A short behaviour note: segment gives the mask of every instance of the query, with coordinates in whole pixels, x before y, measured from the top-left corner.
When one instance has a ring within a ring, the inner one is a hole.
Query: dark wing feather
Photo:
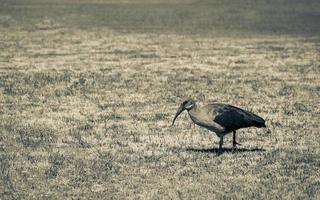
[[[265,120],[262,118],[250,112],[234,106],[222,104],[219,104],[217,107],[216,114],[214,118],[214,121],[219,124],[226,128],[226,129],[230,131],[239,129],[240,128],[244,128],[253,126],[258,127],[265,127]]]

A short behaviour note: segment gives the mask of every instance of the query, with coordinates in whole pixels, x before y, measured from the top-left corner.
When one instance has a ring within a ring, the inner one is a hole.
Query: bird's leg
[[[236,131],[233,131],[233,149],[237,148],[236,147],[236,145],[242,145],[240,144],[236,141]]]
[[[223,136],[220,136],[219,147],[219,151],[218,149],[219,155],[222,153],[223,140]]]

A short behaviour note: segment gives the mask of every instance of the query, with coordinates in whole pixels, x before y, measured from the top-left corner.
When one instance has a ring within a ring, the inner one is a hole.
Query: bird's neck
[[[199,119],[196,117],[199,110],[198,111],[196,104],[192,109],[188,110],[188,113],[193,122],[197,124],[199,123]]]

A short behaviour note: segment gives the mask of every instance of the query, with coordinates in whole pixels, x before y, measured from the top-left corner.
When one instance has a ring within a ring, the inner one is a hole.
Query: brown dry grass
[[[319,37],[280,35],[258,33],[249,37],[213,35],[203,33],[195,34],[176,32],[167,33],[150,31],[118,31],[107,26],[84,28],[63,26],[50,18],[42,20],[28,28],[16,18],[6,15],[4,24],[16,22],[15,27],[1,28],[0,73],[0,199],[215,199],[320,199],[320,179],[319,100],[320,94]],[[179,118],[175,126],[170,128],[171,120],[180,101],[189,95],[202,103],[213,101],[226,102],[256,112],[267,120],[267,129],[247,129],[239,131],[239,142],[243,144],[238,152],[232,153],[227,149],[231,146],[230,135],[226,140],[226,152],[219,157],[216,153],[218,138],[206,130],[194,127],[186,114]]]

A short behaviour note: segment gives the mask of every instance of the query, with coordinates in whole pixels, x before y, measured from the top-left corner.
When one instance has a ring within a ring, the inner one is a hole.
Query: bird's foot
[[[237,146],[233,146],[232,151],[232,153],[235,153],[237,150],[238,149]]]
[[[234,143],[233,141],[233,145],[232,152],[233,153],[238,149],[237,146],[237,145],[241,146],[241,144],[235,141]]]
[[[235,147],[237,145],[241,146],[241,144],[235,141],[233,143],[233,147]]]

